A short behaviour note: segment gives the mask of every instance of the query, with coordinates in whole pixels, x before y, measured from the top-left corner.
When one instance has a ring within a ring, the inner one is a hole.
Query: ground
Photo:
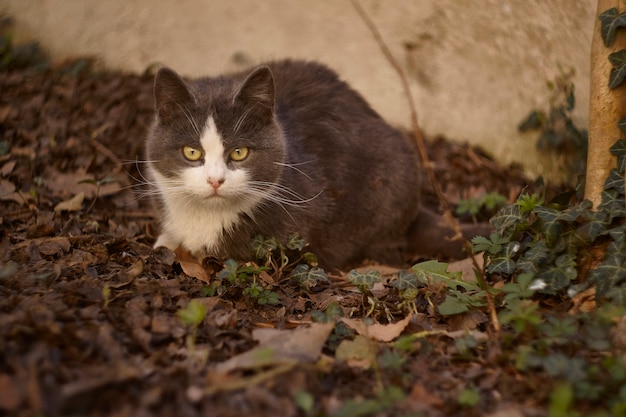
[[[223,263],[207,264],[205,280],[187,276],[173,253],[165,249],[153,250],[156,223],[150,204],[135,187],[141,182],[142,152],[146,130],[152,118],[152,74],[127,74],[94,68],[89,60],[76,60],[53,68],[11,67],[0,71],[0,410],[12,415],[167,416],[233,415],[266,416],[328,415],[521,416],[546,415],[547,390],[541,389],[548,376],[526,377],[506,359],[483,310],[457,318],[444,318],[431,306],[444,298],[431,288],[420,288],[412,310],[398,308],[402,300],[389,283],[399,272],[381,266],[369,267],[382,271],[383,282],[371,290],[387,309],[369,308],[368,298],[348,281],[346,274],[330,274],[330,281],[305,290],[284,277],[261,273],[254,275],[262,287],[277,295],[277,304],[262,304],[241,286],[224,287],[218,296],[208,296]],[[500,167],[481,151],[435,138],[428,140],[428,150],[443,191],[450,203],[496,191],[511,200],[530,182],[517,167]],[[424,203],[438,210],[438,204],[429,184],[424,183]],[[402,356],[393,341],[401,334],[412,337]],[[469,332],[482,344],[465,350],[460,346]],[[330,305],[344,316],[330,321]],[[374,320],[379,327],[363,327]]]

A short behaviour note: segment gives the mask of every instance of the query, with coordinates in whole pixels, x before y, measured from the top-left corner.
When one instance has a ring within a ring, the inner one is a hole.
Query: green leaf
[[[534,208],[534,212],[538,217],[541,221],[542,230],[544,234],[546,241],[548,247],[552,247],[557,238],[558,238],[561,231],[561,226],[559,222],[559,212],[556,210],[548,207],[542,206],[538,206]]]
[[[315,397],[310,392],[306,391],[299,390],[293,394],[294,401],[297,406],[303,411],[305,415],[313,415],[313,413],[315,402]]]
[[[609,174],[605,182],[604,186],[604,190],[615,189],[620,195],[624,195],[624,179],[623,172],[616,169],[612,169]]]
[[[217,279],[221,280],[226,279],[230,281],[234,281],[237,275],[237,271],[239,266],[237,262],[233,259],[229,259],[224,262],[224,269],[217,274]]]
[[[507,202],[507,198],[503,195],[497,192],[490,192],[482,196],[483,206],[488,210],[493,210],[497,207],[501,206]]]
[[[271,256],[271,253],[278,248],[278,244],[275,238],[272,237],[268,238],[260,235],[256,235],[253,239],[252,243],[253,255],[257,260],[263,260]]]
[[[626,14],[620,14],[617,8],[612,8],[605,11],[598,16],[601,22],[601,35],[604,43],[606,47],[610,46],[614,43],[616,30],[620,27],[626,26]]]
[[[375,283],[380,282],[382,278],[380,272],[371,270],[364,273],[360,273],[359,271],[353,269],[349,272],[348,276],[348,280],[351,284],[356,286],[363,292],[368,292],[373,287]]]
[[[460,280],[461,276],[460,272],[453,273],[447,272],[448,264],[434,260],[417,263],[412,268],[412,269],[416,276],[418,281],[427,285],[434,283],[443,283],[449,287],[454,288],[458,285],[464,287],[468,286],[472,289],[474,289],[475,285]]]
[[[623,243],[618,241],[610,244],[606,252],[604,261],[596,268],[589,273],[589,281],[596,284],[596,294],[599,299],[603,298],[613,289],[622,286],[626,281],[626,267],[624,264]]]
[[[472,239],[473,249],[475,253],[482,252],[486,252],[491,255],[495,255],[501,252],[505,246],[509,241],[509,239],[496,233],[492,233],[488,239],[482,236],[477,236]]]
[[[445,316],[453,315],[463,313],[468,311],[468,305],[457,298],[449,295],[447,295],[444,301],[440,305],[439,303],[438,309],[439,313]]]
[[[545,282],[546,286],[538,290],[539,292],[547,294],[555,294],[560,290],[566,288],[577,276],[576,263],[573,255],[569,254],[564,254],[557,258],[554,265],[549,265],[546,267],[537,275],[537,279]]]
[[[606,213],[601,212],[593,212],[590,219],[589,219],[575,230],[572,234],[576,237],[576,241],[571,242],[578,247],[585,246],[591,244],[599,235],[605,231],[608,225],[607,217]]]
[[[279,304],[279,299],[278,294],[272,291],[267,290],[263,290],[258,296],[256,299],[258,304],[261,305],[266,305],[264,304],[273,305]]]
[[[609,54],[609,60],[613,67],[611,70],[609,80],[609,88],[613,89],[620,85],[623,81],[626,76],[626,50],[621,50],[614,53]]]
[[[598,210],[602,210],[608,213],[609,217],[608,221],[611,222],[615,218],[626,217],[626,208],[624,202],[624,198],[623,194],[621,195],[617,190],[612,189],[603,191],[601,195],[602,197],[602,203],[598,206]]]
[[[587,219],[591,217],[591,210],[593,203],[589,200],[584,200],[579,203],[562,211],[559,216],[559,219],[566,222],[572,222],[581,219]]]
[[[412,300],[416,298],[419,293],[419,289],[423,284],[418,279],[416,275],[412,272],[401,270],[400,269],[397,279],[392,282],[391,285],[399,290],[402,297],[407,300]]]
[[[623,173],[626,168],[626,140],[620,139],[609,149],[612,155],[616,156],[618,164],[617,165],[617,170]],[[623,134],[626,135],[626,117],[624,117],[619,121],[618,125]]]
[[[488,272],[493,273],[499,273],[509,275],[513,274],[515,270],[516,266],[516,262],[513,258],[518,254],[521,248],[521,243],[514,241],[508,244],[503,252],[499,256],[492,258],[487,268]]]
[[[462,390],[458,396],[457,401],[460,405],[468,406],[472,407],[478,404],[480,400],[480,394],[479,390],[475,387],[467,387]]]
[[[295,250],[299,251],[303,250],[306,245],[305,241],[300,236],[298,233],[295,233],[290,235],[285,246],[289,249],[291,250]]]
[[[517,262],[516,269],[526,272],[538,273],[540,265],[547,263],[550,257],[550,254],[545,241],[540,240],[529,245],[529,247]]]
[[[549,413],[550,417],[567,417],[572,416],[571,409],[574,399],[574,391],[571,384],[567,383],[561,383],[554,388],[550,394]]]
[[[308,289],[316,287],[320,282],[328,282],[328,277],[324,270],[318,267],[311,268],[306,264],[301,264],[296,266],[292,272],[290,273],[289,277],[303,289]]]
[[[622,307],[626,307],[626,285],[621,284],[623,285],[611,288],[605,293],[604,298],[608,301],[614,305]]]
[[[400,270],[397,279],[393,281],[391,285],[396,288],[400,290],[417,290],[422,285],[415,274],[411,272],[403,270]]]
[[[203,304],[196,300],[191,300],[185,308],[177,311],[177,315],[183,324],[188,325],[197,326],[203,321],[207,311],[207,306]]]
[[[528,216],[522,213],[518,204],[510,204],[512,205],[507,205],[500,209],[489,221],[497,230],[501,235],[509,235],[513,233],[519,224],[527,223]]]

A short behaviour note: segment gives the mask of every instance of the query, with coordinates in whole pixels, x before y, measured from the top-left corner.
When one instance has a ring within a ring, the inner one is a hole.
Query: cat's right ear
[[[166,67],[159,69],[155,77],[154,90],[156,117],[161,121],[165,121],[169,120],[183,111],[195,103],[195,98],[181,77],[174,71]]]

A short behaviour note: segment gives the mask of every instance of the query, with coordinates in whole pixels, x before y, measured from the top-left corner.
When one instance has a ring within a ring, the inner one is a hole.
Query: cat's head
[[[268,67],[259,67],[246,76],[225,78],[205,79],[187,83],[173,71],[167,68],[160,69],[156,75],[154,88],[155,100],[155,119],[147,140],[147,157],[150,174],[162,199],[177,198],[209,207],[215,205],[236,210],[254,206],[269,193],[280,177],[285,151],[285,145],[281,129],[276,120],[274,109],[275,88],[272,73]]]

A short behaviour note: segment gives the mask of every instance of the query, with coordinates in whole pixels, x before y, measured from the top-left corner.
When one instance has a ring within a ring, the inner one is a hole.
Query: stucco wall
[[[579,125],[586,126],[588,106],[589,51],[594,20],[595,1],[582,0],[360,0],[409,76],[418,109],[420,124],[428,135],[442,134],[452,139],[481,145],[503,163],[518,161],[524,163],[531,173],[542,172],[545,160],[538,160],[534,148],[535,136],[516,133],[516,125],[531,109],[546,105],[549,94],[545,84],[562,71],[573,67],[578,107],[575,116]],[[397,76],[383,56],[368,30],[348,0],[179,0],[175,2],[152,0],[0,0],[0,11],[15,18],[17,40],[37,38],[55,59],[87,54],[97,56],[109,67],[139,71],[156,62],[165,64],[188,76],[211,75],[271,59],[294,57],[319,60],[334,68],[369,100],[373,107],[394,124],[409,127],[409,111]]]

